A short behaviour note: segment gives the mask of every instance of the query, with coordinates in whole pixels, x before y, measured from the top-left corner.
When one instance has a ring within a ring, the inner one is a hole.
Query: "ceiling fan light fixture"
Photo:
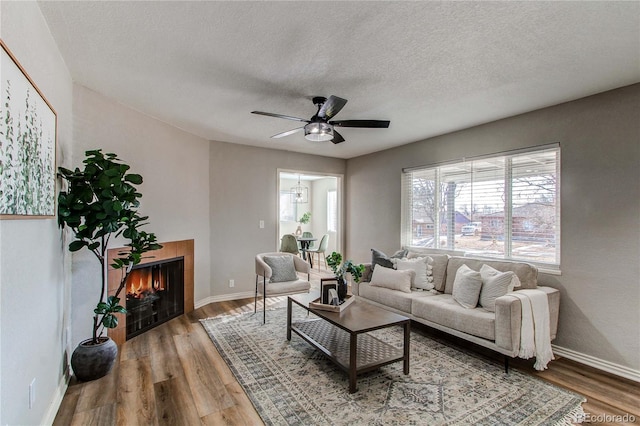
[[[313,122],[304,126],[305,135],[305,139],[310,141],[317,142],[329,141],[333,139],[333,126],[327,123],[321,122]]]

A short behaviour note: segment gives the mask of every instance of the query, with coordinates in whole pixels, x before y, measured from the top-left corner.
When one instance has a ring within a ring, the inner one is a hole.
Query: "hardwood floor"
[[[72,378],[53,425],[263,425],[253,406],[199,323],[199,319],[221,315],[253,311],[253,298],[240,300],[214,303],[202,307],[189,314],[176,318],[126,342],[120,348],[118,361],[112,372],[104,378],[89,383],[79,383]],[[634,416],[636,424],[640,424],[640,387],[637,383],[608,374],[566,359],[559,359],[550,363],[548,371],[538,372],[533,369],[533,362],[518,360],[512,361],[512,367],[546,381],[584,395],[588,400],[583,406],[584,410],[594,416],[623,416],[627,414]],[[426,334],[445,341],[454,346],[469,346],[466,342],[418,325],[411,331]],[[267,299],[267,307],[285,306],[286,297]],[[474,346],[474,350],[501,363],[501,359],[496,354]],[[318,285],[320,274],[314,272],[312,278],[314,286]],[[589,424],[612,425],[621,423],[593,421]]]

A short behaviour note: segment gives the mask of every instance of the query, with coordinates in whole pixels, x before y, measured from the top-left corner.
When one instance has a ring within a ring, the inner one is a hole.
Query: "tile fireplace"
[[[118,327],[108,330],[109,335],[118,345],[161,324],[184,313],[191,312],[194,308],[194,240],[183,240],[184,241],[161,242],[162,249],[147,253],[145,259],[130,272],[125,288],[120,294],[121,304],[127,308],[127,314],[118,314]],[[121,271],[109,267],[108,274],[108,285],[109,295],[115,294],[121,280]],[[108,249],[108,259],[110,265],[112,259],[127,248]]]

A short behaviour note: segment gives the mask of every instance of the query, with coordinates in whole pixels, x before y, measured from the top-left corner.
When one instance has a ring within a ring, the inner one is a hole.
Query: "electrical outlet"
[[[35,387],[36,381],[36,377],[35,379],[34,377],[29,386],[29,407],[30,409],[34,406],[36,398],[36,391]]]
[[[232,288],[235,286],[235,282],[234,279],[230,279],[229,282],[229,287]]]
[[[260,229],[264,229],[265,225],[265,224],[264,220],[260,220],[259,223],[259,227]]]

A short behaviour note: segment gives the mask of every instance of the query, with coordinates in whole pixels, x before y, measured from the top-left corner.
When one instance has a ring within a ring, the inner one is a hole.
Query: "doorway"
[[[278,219],[276,246],[279,250],[281,237],[286,234],[294,234],[302,232],[310,232],[316,240],[313,247],[317,247],[323,235],[328,235],[327,255],[334,251],[340,252],[343,245],[343,175],[320,173],[301,170],[292,170],[278,169],[277,201]],[[301,219],[308,213],[309,219],[308,223],[301,223]]]

